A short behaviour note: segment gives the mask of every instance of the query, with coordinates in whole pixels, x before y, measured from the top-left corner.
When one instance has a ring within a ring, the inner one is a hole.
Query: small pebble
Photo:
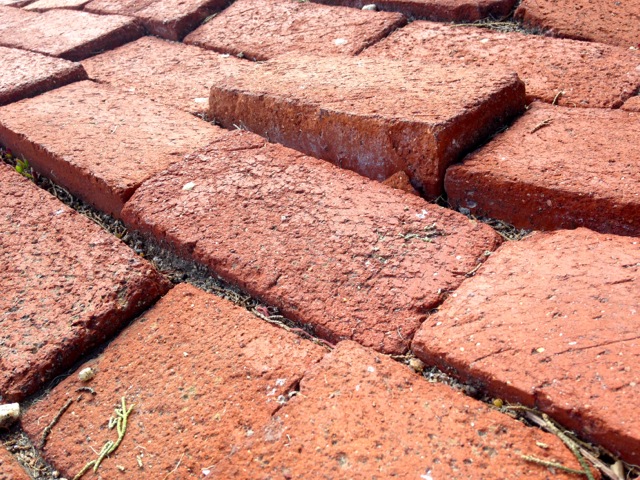
[[[418,373],[422,373],[424,371],[425,365],[420,359],[416,358],[413,358],[409,359],[409,365],[414,371]]]
[[[78,375],[79,379],[83,382],[87,382],[94,378],[95,377],[95,373],[93,369],[89,367],[88,367],[81,370]]]
[[[8,428],[19,419],[20,413],[20,408],[18,403],[13,403],[9,404],[0,405],[0,428]]]
[[[367,4],[362,7],[362,10],[369,11],[377,11],[377,6],[374,4]]]

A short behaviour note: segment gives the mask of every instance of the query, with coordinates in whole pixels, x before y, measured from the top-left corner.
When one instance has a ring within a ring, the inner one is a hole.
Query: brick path
[[[583,471],[585,458],[595,478],[640,479],[639,393],[640,331],[640,49],[638,1],[382,0],[372,9],[361,0],[274,1],[162,0],[0,0],[0,264],[3,270],[0,300],[0,405],[20,401],[21,419],[0,435],[0,480],[73,478],[87,466],[82,478],[183,479],[325,478],[514,479],[579,478],[557,465]],[[537,230],[519,241],[505,225]]]

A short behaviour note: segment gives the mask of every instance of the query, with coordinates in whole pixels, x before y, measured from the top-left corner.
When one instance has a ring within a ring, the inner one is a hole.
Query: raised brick
[[[565,106],[618,108],[629,97],[640,88],[640,53],[608,45],[514,33],[503,33],[472,27],[448,26],[430,22],[416,21],[363,52],[364,56],[371,56],[401,59],[418,57],[430,63],[454,64],[464,67],[480,67],[488,70],[505,69],[516,71],[526,86],[527,101],[540,100]]]
[[[444,385],[430,383],[404,366],[351,342],[342,342],[318,364],[305,374],[300,384],[300,393],[274,415],[267,426],[259,430],[238,449],[210,470],[214,478],[365,478],[445,479],[549,478],[550,472],[544,467],[530,463],[520,457],[524,453],[561,462],[579,468],[576,460],[556,437],[536,429],[532,429]],[[572,478],[567,474],[557,473],[553,478]],[[546,451],[536,441],[549,446]]]
[[[468,280],[423,324],[413,343],[413,349],[420,358],[453,372],[462,378],[478,382],[492,394],[508,400],[539,408],[578,432],[636,464],[640,459],[640,420],[637,414],[637,399],[640,392],[637,369],[640,362],[640,300],[640,239],[599,234],[586,229],[550,233],[537,233],[523,241],[506,243],[494,253],[473,278]]]
[[[169,108],[131,94],[122,93],[88,81],[75,83],[32,99],[0,108],[0,142],[19,156],[26,158],[36,170],[49,177],[98,209],[117,217],[124,203],[143,181],[194,150],[207,144],[225,132],[189,114]]]
[[[246,132],[234,132],[144,183],[123,209],[123,219],[130,226],[167,244],[179,254],[204,265],[229,282],[277,307],[288,317],[313,328],[319,336],[334,342],[348,337],[381,351],[397,353],[405,351],[412,335],[428,311],[440,302],[445,292],[456,288],[465,276],[499,242],[496,234],[487,227],[452,211],[430,204],[416,196],[389,188],[319,160],[310,158]]]
[[[48,90],[54,89],[72,82],[86,79],[87,75],[83,67],[79,64],[22,50],[0,47],[0,61],[2,65],[3,73],[0,79],[0,106],[42,93]]]
[[[292,55],[279,57],[256,66],[250,75],[228,78],[221,77],[211,88],[210,115],[227,128],[238,125],[309,155],[327,160],[381,182],[398,171],[406,171],[414,185],[431,198],[440,196],[445,168],[524,108],[524,86],[516,74],[430,64],[425,66],[422,60],[399,61],[375,58],[299,56]]]
[[[440,21],[450,21],[459,22],[480,20],[489,16],[502,17],[509,15],[517,0],[378,0],[374,2],[367,0],[313,0],[319,3],[334,5],[341,5],[359,8],[374,3],[378,9],[401,12],[408,17]]]
[[[547,230],[583,226],[599,231],[628,235],[640,235],[640,171],[638,171],[640,114],[617,110],[563,108],[542,104],[535,105],[506,132],[501,134],[484,147],[466,158],[462,164],[453,166],[447,172],[445,186],[450,203],[455,207],[468,209],[473,213],[507,221],[518,227]]]
[[[221,72],[230,77],[241,75],[254,65],[250,62],[204,50],[200,48],[163,40],[153,37],[144,37],[138,40],[111,51],[90,58],[82,62],[90,78],[102,83],[108,83],[121,91],[134,93],[197,115],[204,115],[208,108],[210,86],[215,83]]]
[[[118,240],[87,219],[65,206],[52,196],[26,180],[6,165],[0,164],[0,261],[3,267],[3,292],[0,301],[0,403],[18,401],[40,388],[44,383],[62,372],[90,348],[107,339],[126,322],[149,306],[155,299],[168,290],[169,286],[150,264],[142,260]]]
[[[52,9],[62,8],[78,10],[82,9],[84,5],[92,0],[38,0],[24,7],[25,10],[36,11],[40,12],[45,11]]]
[[[227,6],[229,0],[93,0],[85,6],[85,10],[101,14],[119,14],[133,16],[139,20],[150,34],[171,40],[179,40],[196,27],[207,17],[213,13]]]
[[[406,24],[406,18],[398,13],[391,13],[364,11],[341,7],[329,7],[310,2],[302,2],[295,0],[238,0],[219,15],[187,36],[184,42],[223,53],[243,56],[252,60],[265,60],[284,53],[321,54],[340,54],[355,55],[368,46],[378,41],[394,29]]]
[[[629,98],[621,108],[624,110],[632,111],[636,112],[640,112],[640,96],[636,96]]]
[[[76,389],[83,386],[76,375],[69,376],[45,398],[27,411],[22,420],[23,427],[32,440],[38,441],[44,428],[68,399],[75,401],[52,430],[44,450],[44,457],[63,475],[71,479],[89,461],[95,458],[106,441],[117,439],[116,431],[107,429],[108,421],[124,396],[128,405],[134,405],[124,439],[117,451],[104,460],[98,471],[102,478],[148,479],[179,478],[203,478],[203,471],[234,451],[248,437],[261,430],[297,385],[304,371],[323,356],[324,349],[259,319],[240,307],[186,284],[176,287],[120,335],[100,356],[80,368],[91,367],[97,374],[89,385],[96,391],[96,395],[83,394],[84,398],[78,402]]]
[[[0,6],[0,45],[33,51],[72,60],[80,60],[103,50],[113,48],[142,36],[142,27],[131,18],[116,15],[110,16],[93,15],[88,13],[63,9],[48,11],[44,13],[30,12],[21,9]]]
[[[623,1],[593,0],[522,0],[514,15],[515,18],[523,22],[526,26],[545,29],[550,35],[611,44],[626,48],[640,46],[640,2],[636,0]]]
[[[14,458],[6,449],[4,446],[0,445],[0,480],[30,480],[30,478],[19,464]]]

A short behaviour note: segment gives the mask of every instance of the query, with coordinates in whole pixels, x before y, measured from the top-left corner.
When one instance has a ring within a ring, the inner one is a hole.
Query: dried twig
[[[39,446],[40,449],[43,449],[46,443],[48,435],[49,435],[52,429],[58,422],[65,411],[69,408],[73,401],[73,399],[69,399],[58,412],[49,425],[46,426],[42,434],[41,440]]]

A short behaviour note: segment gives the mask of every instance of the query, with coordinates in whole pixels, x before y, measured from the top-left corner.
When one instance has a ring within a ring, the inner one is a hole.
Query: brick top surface
[[[274,415],[269,424],[246,440],[244,445],[212,469],[213,478],[302,478],[307,479],[330,478],[383,479],[393,478],[414,479],[496,479],[551,478],[548,470],[544,467],[527,462],[520,457],[523,452],[578,468],[577,461],[556,437],[536,429],[532,429],[444,385],[430,383],[404,366],[353,343],[344,341],[305,374],[300,384],[300,393]],[[552,478],[573,478],[558,471]],[[536,442],[547,445],[548,449],[541,448]]]
[[[498,236],[488,228],[452,211],[428,203],[416,196],[392,189],[278,145],[268,144],[260,137],[245,132],[231,134],[146,182],[125,206],[123,217],[127,224],[169,244],[173,249],[209,267],[220,276],[281,309],[283,314],[313,327],[320,336],[334,342],[343,338],[352,338],[381,351],[398,353],[405,350],[412,335],[427,311],[438,303],[446,291],[456,288],[469,270],[474,268],[487,251],[496,248]]]
[[[624,110],[632,111],[636,112],[640,112],[640,96],[634,96],[627,100],[623,106],[621,108]]]
[[[3,294],[0,301],[0,402],[19,401],[65,369],[90,347],[109,337],[124,323],[140,312],[168,289],[168,285],[148,262],[142,260],[117,239],[23,178],[6,165],[0,163],[0,262],[3,267]]]
[[[0,7],[0,45],[25,49],[71,60],[79,60],[92,55],[104,49],[112,48],[139,37],[142,33],[141,27],[131,18],[117,15],[107,16],[94,15],[89,13],[64,9],[52,10],[42,13],[31,12],[10,7]]]
[[[82,66],[62,59],[54,58],[35,53],[17,49],[0,47],[0,59],[2,63],[3,73],[0,77],[0,106],[50,90],[74,81],[86,79],[87,75]]]
[[[369,45],[381,39],[394,29],[407,23],[403,15],[396,13],[365,11],[342,7],[329,7],[310,2],[300,2],[296,0],[238,0],[219,15],[186,37],[185,42],[221,52],[236,55],[240,54],[252,60],[265,60],[284,53],[298,52],[304,54],[342,54],[355,55]]]
[[[0,480],[30,480],[30,478],[14,457],[10,454],[4,446],[0,444]]]
[[[497,70],[509,69],[517,72],[525,83],[528,102],[536,99],[565,106],[617,108],[631,95],[640,88],[640,52],[601,44],[564,39],[557,39],[511,32],[505,33],[472,27],[448,26],[431,22],[416,21],[392,34],[387,38],[363,52],[363,56],[381,56],[399,59],[419,57],[430,64],[448,64]]]
[[[110,84],[119,90],[142,96],[191,113],[202,115],[208,110],[209,90],[221,73],[229,77],[241,75],[254,67],[252,63],[180,43],[166,41],[153,37],[144,37],[138,40],[111,51],[92,57],[82,62],[90,78],[97,81]]]
[[[40,12],[52,9],[60,8],[75,9],[80,9],[91,0],[38,0],[24,7],[25,10],[36,11],[40,11]]]
[[[201,479],[204,471],[238,448],[246,438],[259,431],[288,398],[288,392],[295,389],[304,371],[324,355],[324,349],[263,321],[227,301],[201,291],[186,283],[176,287],[127,329],[98,357],[79,368],[91,367],[97,375],[88,385],[96,392],[95,397],[85,392],[78,402],[76,389],[84,385],[75,373],[68,377],[44,399],[33,406],[23,415],[22,426],[33,441],[38,442],[44,428],[68,399],[75,400],[51,432],[44,450],[45,458],[67,478],[73,478],[88,461],[96,458],[105,441],[117,439],[117,432],[106,427],[124,395],[127,405],[134,405],[125,436],[118,450],[102,463],[98,472],[104,478],[150,479],[177,478]]]
[[[640,386],[637,369],[640,362],[640,299],[640,239],[598,234],[586,229],[550,233],[538,233],[521,242],[506,242],[483,266],[473,278],[467,281],[423,324],[413,343],[414,352],[426,361],[457,372],[463,377],[481,383],[494,395],[541,409],[567,426],[621,454],[629,461],[637,464],[640,459],[640,420],[636,412]]]

